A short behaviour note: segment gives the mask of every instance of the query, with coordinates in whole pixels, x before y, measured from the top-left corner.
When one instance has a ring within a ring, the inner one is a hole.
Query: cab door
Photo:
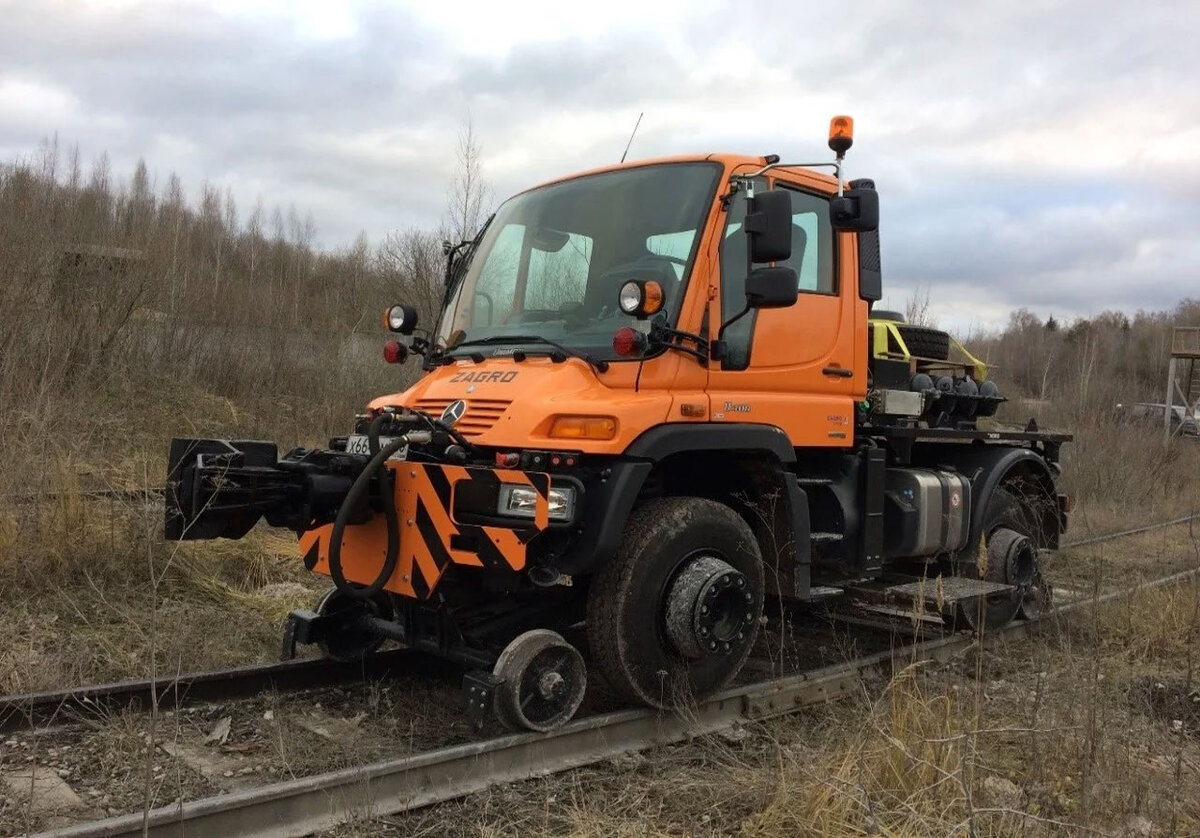
[[[708,387],[713,421],[771,424],[785,430],[794,446],[849,446],[853,441],[855,393],[865,388],[865,354],[855,352],[856,251],[853,234],[834,234],[829,217],[829,194],[788,182],[776,182],[774,187],[788,189],[792,195],[792,255],[785,264],[795,270],[799,281],[798,301],[791,307],[750,312],[725,330],[726,355],[710,366]],[[744,307],[748,240],[741,226],[747,209],[744,189],[730,203],[720,247],[719,322],[711,323],[712,333]]]

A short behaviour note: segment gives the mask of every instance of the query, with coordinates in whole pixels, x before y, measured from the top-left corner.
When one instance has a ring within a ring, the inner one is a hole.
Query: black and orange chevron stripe
[[[395,593],[423,600],[432,593],[450,564],[521,571],[526,565],[526,544],[548,526],[550,478],[548,474],[514,470],[400,462],[390,462],[394,475],[395,496],[400,524],[400,554],[397,567],[384,588]],[[456,489],[466,482],[477,484],[473,487],[496,494],[501,484],[525,485],[536,489],[537,505],[534,519],[514,519],[512,527],[460,523],[453,516]],[[373,581],[386,558],[387,530],[383,515],[375,515],[366,523],[345,528],[341,554],[346,579],[363,584]],[[328,576],[328,546],[332,527],[331,523],[308,531],[300,537],[300,550],[309,568]]]

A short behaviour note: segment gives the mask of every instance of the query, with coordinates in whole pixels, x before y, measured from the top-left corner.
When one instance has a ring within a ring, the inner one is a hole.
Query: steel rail
[[[333,827],[349,819],[393,814],[461,797],[501,783],[519,781],[588,765],[625,754],[706,735],[743,723],[791,713],[853,693],[867,672],[924,661],[947,660],[976,644],[985,645],[993,639],[1023,635],[1083,609],[1196,578],[1199,567],[1119,591],[1060,605],[1036,620],[1014,623],[983,636],[955,635],[909,645],[842,664],[728,690],[681,712],[626,710],[578,720],[547,734],[517,734],[438,750],[103,820],[43,834],[80,838],[96,836],[181,836],[187,834],[235,834],[276,837],[305,835]]]
[[[0,500],[16,503],[32,503],[43,500],[58,500],[66,498],[110,499],[129,502],[156,499],[165,493],[163,487],[146,487],[127,489],[83,489],[75,491],[63,490],[44,492],[13,493],[0,495]]]
[[[1068,549],[1113,540],[1120,538],[1149,532],[1193,521],[1200,520],[1200,512],[1171,520],[1147,525],[1122,531],[1095,536],[1072,542],[1061,544],[1059,549]]]
[[[263,665],[252,665],[223,670],[184,674],[152,680],[134,680],[66,689],[0,697],[0,733],[32,728],[38,725],[90,717],[133,707],[149,709],[156,700],[160,709],[176,709],[188,703],[212,702],[244,698],[272,689],[290,691],[343,684],[352,680],[383,678],[396,671],[411,671],[415,653],[401,649],[380,653],[356,662],[343,662],[325,658],[304,658]]]

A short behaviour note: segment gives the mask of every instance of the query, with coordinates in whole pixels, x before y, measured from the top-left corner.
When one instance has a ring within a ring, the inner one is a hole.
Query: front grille
[[[466,413],[453,427],[467,437],[479,436],[492,428],[505,412],[511,404],[511,400],[464,398],[467,405]],[[416,401],[413,407],[438,419],[447,406],[456,399],[421,399]]]

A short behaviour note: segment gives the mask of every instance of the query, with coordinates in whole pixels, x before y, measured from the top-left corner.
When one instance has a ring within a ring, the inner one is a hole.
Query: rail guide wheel
[[[325,656],[342,661],[356,661],[374,653],[382,646],[385,638],[366,629],[359,621],[364,617],[374,617],[391,618],[391,610],[385,599],[356,600],[343,594],[336,587],[323,594],[316,606],[316,613],[326,619],[324,636],[318,641],[318,647]]]
[[[511,730],[549,731],[561,726],[571,719],[581,705],[586,687],[586,667],[579,651],[556,633],[550,630],[538,629],[520,634],[505,648],[495,663],[493,674],[497,681],[494,696],[494,710],[501,723]]]
[[[1049,613],[1053,604],[1053,590],[1051,586],[1044,578],[1039,569],[1028,589],[1023,592],[1020,610],[1020,616],[1030,620],[1042,617]]]

